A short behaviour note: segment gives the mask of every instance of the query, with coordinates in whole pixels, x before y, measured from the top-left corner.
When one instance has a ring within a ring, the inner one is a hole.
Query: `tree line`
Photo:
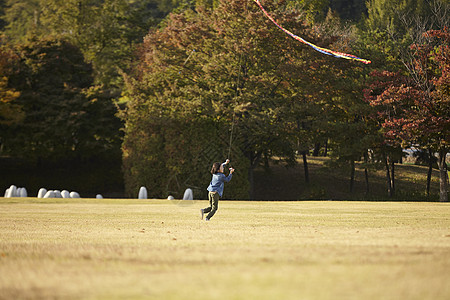
[[[348,167],[351,190],[354,184],[355,162],[361,162],[365,168],[367,193],[369,193],[370,169],[385,168],[388,196],[395,196],[395,163],[401,161],[404,148],[414,148],[428,156],[430,175],[435,155],[440,172],[440,200],[447,201],[448,178],[446,160],[449,138],[449,62],[448,1],[400,1],[370,0],[260,1],[273,17],[292,32],[319,46],[357,55],[372,60],[371,65],[334,58],[316,52],[286,35],[265,18],[253,1],[219,0],[176,1],[88,0],[2,0],[0,4],[1,23],[0,92],[1,155],[29,157],[35,160],[88,159],[109,156],[122,157],[125,186],[129,194],[146,185],[151,197],[165,197],[169,194],[179,195],[189,186],[199,199],[204,197],[203,185],[209,180],[208,170],[212,161],[228,157],[238,171],[225,197],[245,199],[253,197],[253,170],[272,157],[277,155],[293,166],[298,156],[303,158],[306,181],[308,177],[307,158],[311,151],[326,151],[335,165]]]

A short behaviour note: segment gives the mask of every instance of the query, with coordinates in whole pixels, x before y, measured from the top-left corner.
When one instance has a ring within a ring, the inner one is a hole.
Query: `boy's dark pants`
[[[205,213],[209,213],[206,217],[206,219],[210,219],[216,212],[218,208],[219,196],[220,195],[216,192],[209,192],[208,198],[209,196],[210,207],[204,209],[203,212]]]

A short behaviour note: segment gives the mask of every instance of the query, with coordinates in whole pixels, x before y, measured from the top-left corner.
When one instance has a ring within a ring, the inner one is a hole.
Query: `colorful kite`
[[[353,55],[334,51],[324,48],[319,47],[313,44],[294,34],[288,30],[279,25],[268,13],[261,4],[259,0],[254,0],[264,13],[276,26],[289,35],[293,38],[303,43],[308,45],[317,51],[327,55],[330,55],[335,57],[358,61],[362,62],[366,64],[370,64],[372,62],[369,60],[363,59]]]

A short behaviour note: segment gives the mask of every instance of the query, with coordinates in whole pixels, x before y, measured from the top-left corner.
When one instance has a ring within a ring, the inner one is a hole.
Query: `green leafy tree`
[[[205,19],[209,14],[193,14],[188,12],[172,16],[165,29],[148,36],[145,41],[136,79],[129,81],[128,95],[129,99],[126,112],[125,138],[123,148],[124,156],[125,182],[130,195],[141,185],[147,185],[150,195],[157,197],[166,196],[170,192],[179,198],[186,187],[193,188],[197,197],[204,197],[205,185],[210,179],[209,170],[213,161],[224,159],[228,154],[228,121],[233,109],[226,109],[225,105],[218,100],[216,104],[212,101],[220,88],[213,85],[222,68],[230,66],[217,65],[212,56],[213,50],[211,36],[209,17]],[[231,157],[233,166],[243,171],[235,173],[232,186],[226,190],[226,197],[247,198],[246,177],[244,172],[247,168],[245,159],[238,153]],[[227,83],[227,93],[235,94],[231,89],[231,83]],[[183,27],[183,31],[176,30]],[[210,73],[205,76],[206,71]]]
[[[295,9],[301,12],[308,21],[313,23],[315,22],[322,21],[325,19],[327,11],[329,10],[329,0],[299,0],[301,1],[295,0],[291,1],[287,1],[287,6]]]
[[[298,0],[291,1],[287,1],[290,6],[296,7],[306,12],[307,17],[311,20],[318,21],[323,21],[326,17],[327,13],[330,11],[336,12],[340,17],[341,19],[346,20],[358,21],[366,12],[365,0]]]
[[[134,48],[135,43],[141,40],[151,24],[151,19],[137,19],[144,16],[141,12],[144,7],[131,4],[130,0],[104,0],[100,1],[88,0],[71,0],[67,1],[57,0],[41,0],[42,4],[41,21],[43,27],[49,32],[67,40],[81,49],[87,61],[92,63],[95,73],[95,83],[118,88],[120,84],[121,78],[118,71],[126,69],[129,63],[129,58]]]
[[[141,1],[119,0],[70,0],[66,1],[60,0],[7,0],[4,19],[6,23],[4,31],[10,41],[16,43],[25,41],[31,37],[36,39],[45,38],[51,36],[68,41],[81,49],[87,61],[93,65],[94,71],[94,80],[96,84],[102,84],[111,89],[117,89],[121,87],[122,81],[121,71],[127,69],[130,64],[130,57],[135,49],[135,45],[140,42],[151,26],[156,26],[165,15],[160,10],[158,1],[151,0]]]
[[[10,39],[18,42],[23,41],[32,33],[37,34],[41,29],[40,19],[41,11],[41,0],[5,0],[4,14],[2,17],[3,22],[5,22],[4,28],[4,32],[8,37]]]
[[[292,114],[297,120],[298,124],[297,129],[299,145],[299,152],[303,157],[305,173],[305,179],[308,179],[307,155],[314,146],[327,144],[330,140],[333,149],[334,159],[342,165],[354,166],[354,161],[363,156],[368,146],[368,134],[371,129],[364,117],[364,111],[369,107],[363,100],[361,86],[368,67],[357,62],[351,62],[322,55],[307,50],[303,55],[304,59],[301,63],[304,71],[296,73],[295,85],[297,94],[296,107]],[[342,52],[357,53],[364,49],[358,45],[354,27],[345,26],[335,14],[329,12],[325,21],[316,25],[313,29],[321,35],[322,39],[317,42],[325,47],[335,49]],[[351,175],[351,186],[354,184]]]
[[[366,12],[366,0],[330,0],[330,8],[338,13],[341,18],[345,20],[349,20],[358,21]]]
[[[8,86],[8,81],[13,72],[13,66],[15,62],[18,58],[11,50],[6,48],[4,45],[0,45],[0,127],[2,127],[2,131],[6,130],[12,125],[20,123],[24,119],[24,114],[21,106],[17,103],[16,99],[20,96],[20,92],[16,91],[15,89]]]
[[[4,76],[0,78],[0,124],[5,125],[11,125],[17,123],[23,119],[23,113],[19,105],[15,104],[15,101],[19,96],[21,94],[13,89],[8,88],[7,84],[8,82],[7,77]]]
[[[32,41],[15,48],[19,59],[14,72],[9,78],[8,85],[21,93],[16,102],[22,107],[26,118],[19,124],[9,129],[4,136],[4,151],[12,155],[25,157],[37,160],[42,159],[70,159],[90,156],[107,152],[112,147],[118,149],[117,144],[119,140],[115,138],[120,124],[111,122],[113,118],[114,110],[111,100],[100,97],[100,93],[92,90],[92,67],[84,61],[83,56],[78,48],[66,42],[52,39],[48,40]],[[106,128],[114,128],[111,132],[105,133]],[[104,116],[110,114],[106,121]]]
[[[365,167],[365,172],[366,194],[370,193],[369,184],[369,158],[368,153],[369,149],[374,149],[380,140],[380,135],[378,131],[378,127],[373,124],[368,117],[373,109],[365,102],[362,91],[364,81],[360,78],[365,75],[366,70],[357,67],[349,68],[342,67],[343,72],[333,85],[336,93],[331,99],[329,106],[330,114],[328,129],[330,137],[330,148],[332,148],[333,167],[340,167],[349,170],[350,178],[349,190],[353,193],[355,182],[355,162],[363,160]]]
[[[386,31],[400,39],[404,38],[407,34],[408,27],[413,25],[413,23],[420,19],[424,21],[429,20],[429,16],[432,14],[430,2],[423,0],[396,0],[392,1],[384,0],[369,0],[367,3],[368,15],[365,23],[369,30],[377,30],[382,32]]]
[[[5,12],[5,6],[6,8],[5,0],[0,0],[0,31],[3,31],[3,29],[6,24],[6,23],[3,18],[4,18]]]
[[[147,36],[142,48],[138,67],[132,77],[128,79],[129,85],[127,90],[128,104],[124,117],[126,124],[124,145],[124,167],[129,192],[135,191],[140,184],[152,185],[156,195],[167,193],[159,188],[169,186],[170,177],[188,178],[188,172],[194,172],[199,180],[212,161],[210,157],[222,157],[230,152],[232,162],[237,164],[240,193],[232,193],[233,197],[247,198],[245,190],[250,188],[249,197],[252,197],[252,178],[253,170],[264,156],[280,155],[293,162],[300,141],[306,147],[305,137],[317,136],[321,103],[320,93],[330,93],[327,86],[321,86],[321,80],[329,76],[325,70],[335,59],[316,52],[287,36],[270,22],[251,1],[221,1],[219,9],[212,11],[197,10],[171,15],[166,27]],[[299,11],[286,9],[286,3],[282,1],[276,7],[268,3],[267,8],[279,22],[299,34],[316,43],[317,28],[311,28],[297,18]],[[210,148],[210,156],[194,154],[201,160],[196,164],[186,156],[190,149]],[[181,124],[187,124],[187,119],[200,135],[192,141]],[[337,38],[321,38],[320,46],[326,46]],[[191,145],[171,153],[168,149],[178,149],[171,144]],[[188,163],[180,172],[174,166],[180,167],[180,161]],[[208,178],[193,185],[201,186]],[[183,159],[170,160],[181,155],[185,155]],[[199,124],[210,131],[197,128]],[[169,135],[170,132],[178,132],[177,136]],[[313,96],[319,96],[316,103]],[[337,43],[337,47],[346,47]],[[217,145],[210,140],[218,141]]]

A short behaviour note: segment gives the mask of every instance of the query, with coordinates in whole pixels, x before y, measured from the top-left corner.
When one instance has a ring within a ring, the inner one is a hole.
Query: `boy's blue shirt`
[[[223,193],[224,187],[224,183],[230,181],[232,177],[232,176],[231,172],[228,176],[226,176],[222,173],[217,173],[212,175],[212,179],[209,186],[208,186],[207,190],[211,192],[218,192],[220,196],[221,198]]]

